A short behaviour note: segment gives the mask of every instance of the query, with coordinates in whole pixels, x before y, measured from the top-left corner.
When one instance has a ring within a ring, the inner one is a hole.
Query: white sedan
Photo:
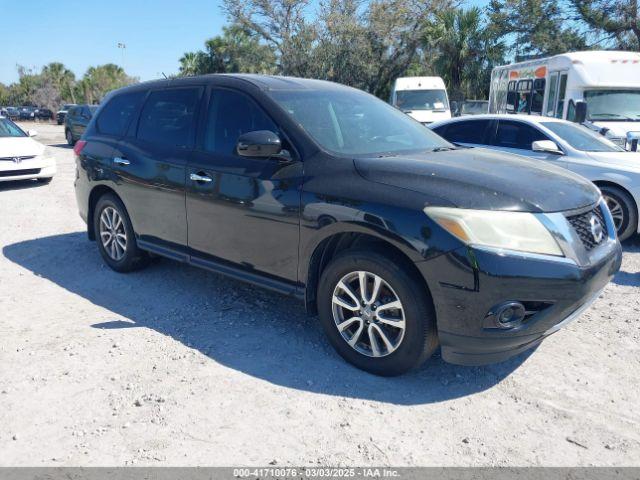
[[[529,115],[490,114],[450,119],[430,124],[429,128],[452,143],[464,146],[494,149],[545,161],[564,167],[590,180],[599,187],[612,213],[619,238],[623,240],[639,232],[640,178],[640,152],[629,152],[619,147],[602,136],[581,125],[549,117]]]
[[[34,179],[42,183],[49,183],[56,172],[56,164],[55,159],[45,154],[45,146],[31,138],[37,134],[35,131],[24,131],[8,118],[0,117],[0,181],[6,181],[30,179]]]

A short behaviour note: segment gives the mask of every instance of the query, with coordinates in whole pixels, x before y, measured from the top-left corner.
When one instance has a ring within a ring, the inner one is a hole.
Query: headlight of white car
[[[498,211],[463,209],[440,207],[426,207],[423,211],[443,228],[466,244],[471,245],[557,256],[563,256],[563,252],[552,235],[535,214],[523,212]]]

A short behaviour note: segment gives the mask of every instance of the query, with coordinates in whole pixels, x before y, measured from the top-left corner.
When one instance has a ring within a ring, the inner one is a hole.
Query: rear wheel
[[[600,187],[603,197],[611,213],[617,233],[618,237],[621,241],[630,237],[637,232],[638,222],[638,212],[634,201],[631,196],[621,189],[616,187],[607,185]]]
[[[397,262],[376,251],[356,250],[339,254],[322,272],[318,292],[318,306],[320,322],[332,345],[343,358],[357,367],[374,374],[386,376],[399,375],[419,365],[434,352],[438,344],[435,323],[435,316],[428,293],[424,290],[421,281],[408,272],[403,262]]]
[[[105,262],[115,271],[123,273],[133,271],[145,267],[149,261],[149,255],[138,248],[131,222],[124,206],[118,197],[112,194],[106,194],[98,200],[94,213],[94,230],[99,250]]]

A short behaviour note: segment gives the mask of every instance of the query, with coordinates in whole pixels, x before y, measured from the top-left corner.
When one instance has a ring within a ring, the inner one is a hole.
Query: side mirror
[[[534,141],[532,144],[532,150],[537,152],[541,152],[554,154],[559,155],[563,155],[563,153],[556,143],[550,140],[542,140],[538,141]]]
[[[35,130],[29,130],[28,129],[27,134],[30,137],[34,137],[38,135],[38,132]]]
[[[587,117],[587,103],[583,101],[579,101],[575,102],[575,118],[574,122],[580,124],[584,123],[586,121]]]
[[[247,132],[241,135],[238,139],[236,147],[238,155],[246,157],[271,157],[280,154],[282,150],[281,140],[276,133],[266,130]]]

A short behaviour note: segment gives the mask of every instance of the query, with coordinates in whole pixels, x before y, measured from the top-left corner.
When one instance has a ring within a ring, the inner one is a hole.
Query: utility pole
[[[127,44],[120,42],[117,43],[117,48],[121,50],[121,66],[124,71],[125,69],[124,63],[125,57],[124,59],[125,55],[126,45]]]

